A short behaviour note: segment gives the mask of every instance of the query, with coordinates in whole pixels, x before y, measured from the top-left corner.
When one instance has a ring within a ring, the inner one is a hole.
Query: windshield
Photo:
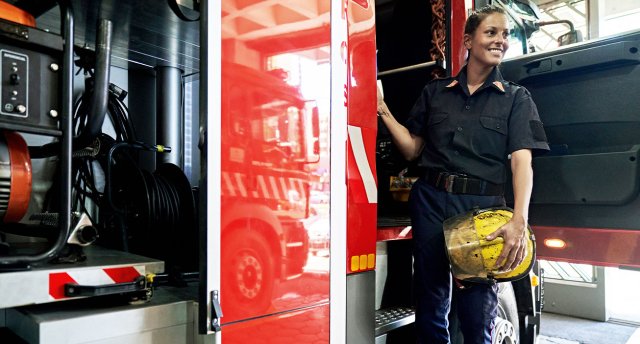
[[[505,8],[513,25],[510,40],[511,49],[507,53],[507,58],[517,56],[523,53],[537,52],[551,50],[563,46],[640,29],[640,1],[634,0],[600,0],[596,1],[574,0],[536,1],[537,6],[532,2],[516,0],[496,0],[495,2]],[[528,32],[530,35],[529,39],[525,42],[524,38]],[[528,27],[529,22],[534,24]],[[524,45],[524,49],[519,48]]]

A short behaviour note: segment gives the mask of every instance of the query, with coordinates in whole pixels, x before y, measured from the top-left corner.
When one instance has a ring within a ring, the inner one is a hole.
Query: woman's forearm
[[[389,110],[385,103],[383,102],[378,104],[378,114],[391,134],[393,141],[403,156],[408,160],[414,160],[419,156],[422,150],[424,142],[421,137],[411,134],[408,129],[398,122]]]
[[[530,149],[523,149],[512,153],[511,162],[512,178],[514,194],[514,220],[522,220],[525,224],[528,220],[528,211],[533,184],[532,155]]]

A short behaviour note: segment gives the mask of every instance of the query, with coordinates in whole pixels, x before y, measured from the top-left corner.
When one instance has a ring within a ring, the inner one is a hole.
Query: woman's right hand
[[[382,118],[382,121],[389,131],[393,141],[399,149],[403,156],[408,160],[415,160],[420,154],[424,145],[423,139],[419,136],[412,134],[402,125],[396,121],[391,112],[384,101],[380,87],[378,85],[377,90],[377,115]]]
[[[384,101],[384,98],[379,85],[378,87],[377,85],[377,112],[378,116],[390,116],[391,114],[389,109]]]

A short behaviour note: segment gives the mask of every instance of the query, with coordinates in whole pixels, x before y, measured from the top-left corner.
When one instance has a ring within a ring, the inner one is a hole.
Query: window
[[[542,25],[538,31],[534,32],[530,39],[530,46],[533,51],[543,51],[553,49],[559,47],[558,38],[562,35],[568,33],[571,27],[565,22],[557,22],[561,20],[567,20],[572,23],[576,31],[580,31],[580,37],[588,38],[587,21],[587,5],[585,0],[576,0],[572,1],[557,1],[540,7],[541,13],[540,22],[549,24]]]
[[[505,58],[509,58],[519,56],[527,53],[527,49],[525,34],[523,27],[519,25],[515,22],[511,16],[508,16],[509,20],[510,29],[509,44],[509,48],[505,54]]]
[[[251,125],[251,131],[253,139],[264,144],[264,150],[265,154],[279,154],[281,158],[286,160],[302,158],[303,148],[301,143],[302,139],[301,124],[301,110],[289,102],[264,93],[255,92],[253,96],[254,107],[252,111],[255,115],[251,117],[254,119]]]
[[[596,283],[596,278],[593,265],[566,263],[567,262],[560,262],[540,260],[540,265],[544,272],[545,279],[549,279],[566,281],[590,283]]]

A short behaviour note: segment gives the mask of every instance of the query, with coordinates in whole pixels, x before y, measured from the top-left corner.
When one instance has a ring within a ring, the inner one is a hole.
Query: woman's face
[[[499,13],[492,13],[482,20],[473,35],[465,34],[464,39],[465,46],[469,51],[469,62],[477,63],[484,67],[492,67],[500,64],[509,46],[508,38],[509,34],[509,24],[506,15]]]

